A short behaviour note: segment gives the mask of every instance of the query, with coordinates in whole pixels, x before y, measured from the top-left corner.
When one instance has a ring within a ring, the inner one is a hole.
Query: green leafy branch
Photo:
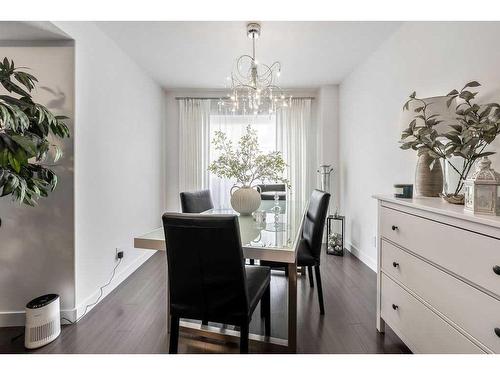
[[[36,86],[37,78],[15,66],[14,62],[4,58],[0,65],[0,84],[10,95],[0,95],[0,196],[12,195],[13,199],[33,207],[39,198],[48,196],[49,191],[53,191],[57,185],[57,177],[54,171],[48,168],[46,164],[50,149],[54,152],[53,162],[56,163],[63,155],[61,149],[50,141],[51,137],[61,138],[70,137],[70,132],[65,122],[68,117],[55,115],[44,106],[33,101],[31,93]]]
[[[425,101],[416,97],[416,92],[412,93],[404,106],[404,110],[409,110],[409,104],[415,101],[421,104],[414,109],[415,115],[407,129],[403,130],[401,138],[401,149],[411,149],[426,152],[435,160],[442,159],[447,161],[449,166],[459,175],[459,182],[453,194],[458,195],[462,188],[465,179],[478,158],[491,155],[496,152],[485,151],[486,147],[491,144],[500,132],[500,105],[496,103],[479,104],[475,103],[478,92],[471,92],[470,88],[480,87],[479,81],[470,81],[459,91],[455,89],[448,93],[447,104],[449,108],[454,100],[458,98],[460,102],[455,109],[456,116],[455,123],[450,125],[450,131],[439,134],[433,127],[442,122],[439,118],[439,113],[428,116],[426,112],[428,105]],[[449,161],[452,156],[463,158],[461,168],[458,168]],[[423,126],[417,126],[417,120],[423,121]]]
[[[252,186],[257,182],[265,183],[268,182],[281,182],[290,187],[289,181],[282,177],[287,166],[283,158],[281,152],[275,151],[264,154],[260,151],[258,141],[257,132],[248,125],[245,133],[238,142],[238,149],[234,148],[232,142],[227,138],[226,134],[220,131],[215,132],[214,138],[212,142],[219,154],[218,158],[211,163],[209,167],[209,171],[222,178],[232,178],[236,179],[237,183],[243,186]]]

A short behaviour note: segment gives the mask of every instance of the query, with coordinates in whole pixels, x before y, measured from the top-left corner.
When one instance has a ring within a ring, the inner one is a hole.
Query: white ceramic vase
[[[259,192],[254,188],[247,186],[239,187],[234,185],[231,191],[231,197],[230,202],[233,209],[238,212],[243,216],[250,215],[260,207],[261,201],[261,196]]]

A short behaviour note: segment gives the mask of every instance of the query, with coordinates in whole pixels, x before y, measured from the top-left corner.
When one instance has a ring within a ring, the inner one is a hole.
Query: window
[[[210,149],[209,153],[211,162],[218,157],[217,152],[212,144],[215,131],[223,131],[236,147],[239,140],[244,133],[249,123],[257,133],[261,152],[269,152],[277,150],[276,133],[276,117],[273,115],[259,115],[255,116],[233,115],[210,115]],[[235,180],[222,179],[209,172],[209,187],[211,191],[215,207],[222,208],[230,208],[230,189],[235,185]]]

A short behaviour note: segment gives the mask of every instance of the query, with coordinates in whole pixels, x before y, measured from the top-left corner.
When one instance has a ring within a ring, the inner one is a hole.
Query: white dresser
[[[439,198],[398,199],[384,196],[374,196],[378,201],[378,263],[377,286],[377,329],[383,332],[387,323],[414,353],[500,353],[500,217],[481,216],[464,213],[463,206],[450,205]]]

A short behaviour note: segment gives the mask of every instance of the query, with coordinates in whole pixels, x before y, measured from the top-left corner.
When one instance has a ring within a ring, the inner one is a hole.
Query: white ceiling
[[[52,41],[69,40],[69,37],[50,22],[46,21],[2,21],[0,24],[0,40],[5,41]]]
[[[246,37],[246,22],[97,22],[98,26],[108,35],[158,82],[165,88],[223,88],[236,58],[242,54],[251,54],[251,40]],[[314,88],[322,85],[339,83],[343,78],[368,56],[402,24],[398,22],[262,22],[262,35],[256,42],[256,60],[269,64],[277,60],[283,64],[280,85],[285,88]]]

